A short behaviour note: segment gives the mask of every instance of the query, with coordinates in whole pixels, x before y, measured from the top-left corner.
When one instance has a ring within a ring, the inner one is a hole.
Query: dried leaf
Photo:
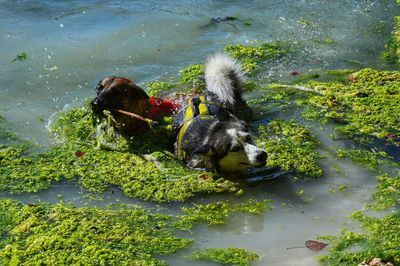
[[[326,247],[327,245],[328,247],[328,244],[320,242],[313,240],[308,240],[305,242],[305,246],[309,249],[315,251],[319,251]]]

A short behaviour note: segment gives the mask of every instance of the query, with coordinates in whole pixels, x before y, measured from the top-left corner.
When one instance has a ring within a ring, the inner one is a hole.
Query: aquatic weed
[[[395,176],[391,176],[387,174],[384,174],[377,176],[378,185],[376,190],[373,195],[374,201],[368,206],[374,209],[383,210],[392,207],[398,207],[400,204],[400,172]]]
[[[220,263],[224,265],[243,266],[249,265],[251,262],[259,259],[258,255],[246,249],[240,248],[206,248],[208,249],[198,250],[192,254],[192,258],[198,260],[203,260],[215,262]]]
[[[40,154],[30,154],[30,150],[23,146],[3,146],[0,150],[0,189],[13,193],[28,192],[36,192],[48,187],[54,182],[64,179],[77,180],[81,186],[90,192],[97,193],[102,192],[111,185],[119,186],[127,196],[140,198],[145,200],[162,202],[173,201],[184,201],[198,193],[234,192],[238,191],[237,184],[209,172],[192,170],[176,159],[174,155],[166,150],[170,144],[168,138],[162,138],[158,136],[170,136],[172,129],[172,118],[166,118],[158,127],[151,129],[149,133],[139,139],[126,139],[118,135],[108,126],[107,118],[96,118],[89,107],[85,105],[61,113],[51,128],[59,144]]]
[[[260,135],[257,141],[258,144],[268,152],[267,166],[274,167],[279,167],[285,170],[294,171],[301,176],[318,177],[322,175],[322,169],[317,165],[317,159],[322,157],[316,150],[319,144],[316,138],[307,127],[301,125],[293,121],[278,120],[274,120],[267,125],[259,127]]]
[[[258,68],[258,64],[263,61],[271,59],[275,59],[281,57],[290,53],[290,50],[287,45],[279,42],[273,43],[263,43],[257,46],[245,45],[240,44],[234,45],[228,45],[224,47],[224,50],[232,56],[237,59],[242,63],[242,68],[244,72],[249,73],[253,72]]]
[[[316,108],[319,112],[313,112],[320,117],[324,117],[330,120],[341,122],[342,125],[336,127],[338,131],[351,137],[358,135],[368,135],[386,140],[396,145],[400,145],[400,107],[400,72],[379,71],[367,68],[354,73],[351,78],[352,80],[351,84],[346,84],[339,82],[320,82],[312,81],[308,82],[306,86],[319,92],[319,94],[310,97],[308,102],[312,108]],[[308,118],[311,118],[310,113],[308,113]]]
[[[188,230],[192,229],[195,224],[202,223],[206,223],[209,225],[216,225],[225,224],[226,218],[234,213],[241,212],[253,214],[261,214],[268,210],[272,209],[270,200],[265,200],[260,202],[254,199],[250,199],[245,202],[236,204],[229,203],[228,201],[219,201],[213,202],[206,204],[195,204],[191,207],[183,207],[182,210],[186,215],[176,217],[179,218],[175,224],[177,229],[184,230]]]
[[[164,215],[151,213],[147,210],[137,206],[114,206],[113,208],[75,207],[69,204],[59,203],[54,205],[44,204],[30,204],[26,205],[10,200],[0,200],[0,232],[2,236],[0,240],[0,265],[36,264],[69,265],[79,264],[83,265],[167,265],[167,263],[157,258],[156,255],[170,254],[189,245],[192,240],[175,236],[168,225],[171,217]]]
[[[395,21],[396,25],[391,37],[386,43],[385,46],[386,50],[382,54],[382,59],[386,62],[390,64],[398,64],[400,60],[400,16],[396,16],[398,17],[395,17]]]
[[[400,213],[398,212],[386,216],[382,218],[378,218],[367,216],[360,212],[356,212],[351,216],[356,219],[361,223],[361,227],[365,230],[365,233],[357,233],[347,230],[343,230],[340,236],[336,237],[332,236],[319,237],[322,239],[330,240],[332,246],[329,255],[320,257],[319,260],[325,265],[335,266],[358,265],[364,261],[368,261],[374,258],[380,258],[384,261],[393,263],[395,265],[400,265]]]

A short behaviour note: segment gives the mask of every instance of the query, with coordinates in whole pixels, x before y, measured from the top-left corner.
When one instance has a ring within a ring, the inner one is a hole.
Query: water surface
[[[44,146],[51,145],[51,139],[44,126],[50,116],[68,106],[81,104],[84,99],[94,96],[94,87],[101,78],[110,75],[124,76],[133,79],[145,89],[148,82],[155,79],[168,80],[178,77],[178,70],[192,64],[203,63],[209,54],[220,51],[228,44],[254,44],[278,41],[293,44],[293,54],[277,61],[263,65],[256,78],[260,82],[278,81],[287,82],[292,71],[304,73],[346,68],[357,69],[364,67],[384,68],[380,60],[380,55],[394,25],[393,17],[400,12],[394,1],[350,0],[336,1],[320,0],[279,1],[275,0],[253,1],[21,1],[0,1],[0,57],[2,61],[0,71],[0,115],[5,117],[19,136]],[[258,265],[316,265],[315,253],[304,248],[286,249],[303,245],[305,240],[315,239],[317,235],[337,234],[341,227],[349,223],[347,216],[353,211],[361,209],[375,187],[374,174],[347,161],[336,159],[332,154],[335,146],[352,144],[334,142],[327,137],[332,129],[328,126],[321,131],[316,124],[315,131],[322,142],[321,152],[328,158],[320,161],[326,173],[322,179],[306,182],[293,182],[290,177],[259,184],[249,184],[246,197],[261,199],[271,198],[276,208],[262,216],[236,215],[224,226],[211,227],[203,226],[197,227],[189,236],[197,240],[192,249],[200,247],[244,247],[264,256]],[[83,192],[73,184],[62,183],[36,195],[20,195],[15,197],[26,202],[41,200],[56,202],[62,197],[79,205],[87,203]],[[152,205],[124,197],[116,188],[113,193],[109,192],[102,201],[88,201],[95,205],[119,202],[126,202]],[[187,261],[180,259],[180,255],[190,253],[190,249],[166,258],[173,265],[187,265]],[[211,18],[222,18],[234,15],[238,20],[209,25]],[[20,52],[26,52],[29,58],[23,62],[11,62]],[[197,198],[198,202],[230,198],[230,196],[214,196],[209,198]],[[350,189],[336,193],[328,192],[345,183]],[[169,205],[174,212],[179,206]],[[1,192],[0,197],[10,196]]]

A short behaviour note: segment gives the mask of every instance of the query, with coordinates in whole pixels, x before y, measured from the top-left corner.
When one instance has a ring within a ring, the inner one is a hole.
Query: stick
[[[288,250],[293,249],[303,248],[306,248],[306,246],[299,246],[295,247],[289,247],[285,248]]]
[[[148,123],[156,124],[157,122],[150,119],[147,119],[140,115],[130,112],[118,109],[114,111],[128,116],[132,118],[140,120],[145,122]]]

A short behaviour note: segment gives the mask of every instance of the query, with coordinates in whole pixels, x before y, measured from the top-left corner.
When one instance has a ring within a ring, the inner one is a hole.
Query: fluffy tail
[[[218,53],[208,58],[205,69],[205,73],[206,91],[210,92],[216,95],[220,100],[224,104],[239,118],[247,120],[251,111],[242,97],[242,90],[244,75],[238,62],[234,58],[222,53]]]

